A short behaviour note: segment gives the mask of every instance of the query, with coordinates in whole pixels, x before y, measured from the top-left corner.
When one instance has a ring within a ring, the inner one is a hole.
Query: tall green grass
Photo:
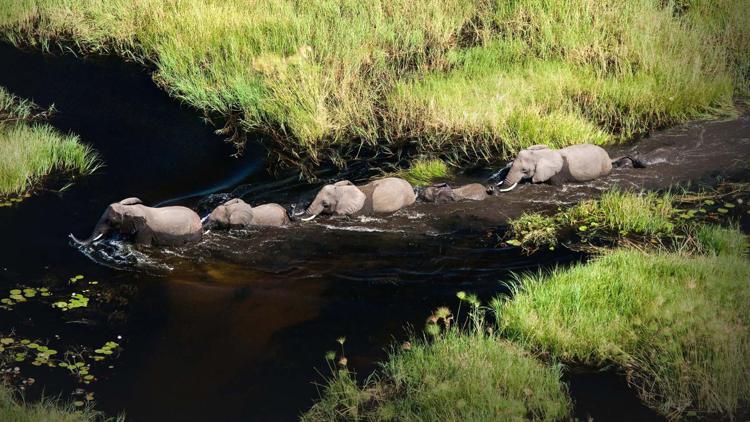
[[[394,173],[393,176],[404,178],[406,180],[414,186],[425,186],[430,184],[436,180],[441,178],[445,178],[451,175],[451,170],[445,162],[439,159],[419,159],[414,161],[410,164],[409,168],[400,170]]]
[[[112,53],[156,65],[155,79],[171,94],[212,115],[230,116],[243,130],[268,132],[288,157],[314,164],[328,157],[330,151],[357,151],[362,144],[391,149],[414,141],[417,154],[441,154],[458,159],[490,159],[539,142],[559,146],[580,142],[609,143],[688,119],[733,112],[733,94],[747,94],[750,45],[747,22],[750,6],[745,0],[706,1],[524,0],[501,2],[478,0],[353,0],[289,1],[114,0],[105,2],[94,0],[0,0],[0,34],[12,42],[49,48],[57,42],[90,53]]]
[[[614,251],[590,263],[547,275],[524,276],[512,300],[498,303],[499,323],[507,337],[527,345],[533,350],[546,352],[563,361],[596,366],[616,365],[624,372],[646,402],[671,418],[681,418],[694,413],[703,416],[720,415],[732,419],[750,404],[750,338],[748,309],[750,305],[750,262],[736,251],[723,255],[724,248],[716,248],[717,256],[692,256],[673,253],[648,254],[629,250]]]
[[[0,197],[11,195],[21,195],[36,186],[41,179],[53,173],[88,174],[96,170],[100,164],[97,154],[89,147],[80,143],[76,135],[62,135],[49,125],[31,122],[45,118],[54,109],[40,110],[33,102],[16,97],[0,86]]]
[[[344,420],[351,421],[459,421],[523,420],[542,421],[562,420],[568,417],[572,404],[562,383],[560,366],[547,366],[517,346],[484,331],[484,323],[480,321],[479,330],[464,331],[452,327],[435,337],[434,341],[414,340],[404,347],[393,351],[378,373],[368,379],[363,388],[358,386],[353,374],[345,369],[338,370],[324,388],[321,399],[300,419],[307,422]]]

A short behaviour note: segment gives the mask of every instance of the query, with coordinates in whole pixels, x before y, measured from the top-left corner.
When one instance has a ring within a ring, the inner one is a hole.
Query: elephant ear
[[[120,204],[123,205],[133,205],[142,204],[142,202],[139,198],[135,197],[130,197],[120,201]]]
[[[353,186],[355,185],[351,182],[347,180],[343,180],[333,184],[333,186]]]
[[[240,198],[233,198],[223,204],[225,206],[242,203],[244,203],[244,201]]]
[[[563,159],[560,153],[556,151],[545,152],[540,153],[540,158],[538,159],[532,180],[533,183],[537,183],[546,182],[561,171],[563,166]]]
[[[536,144],[538,145],[533,145],[525,149],[530,150],[541,150],[550,149],[549,146],[542,144]]]

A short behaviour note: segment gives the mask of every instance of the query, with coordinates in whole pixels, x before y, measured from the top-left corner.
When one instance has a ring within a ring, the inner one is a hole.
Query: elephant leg
[[[153,234],[149,231],[143,230],[137,232],[135,237],[135,241],[136,243],[149,245],[153,244],[154,238]]]

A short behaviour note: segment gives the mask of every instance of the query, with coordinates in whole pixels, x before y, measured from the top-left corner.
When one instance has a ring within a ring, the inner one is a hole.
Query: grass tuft
[[[93,172],[101,165],[97,154],[89,147],[80,143],[77,136],[61,134],[48,125],[34,122],[45,119],[55,110],[51,107],[46,110],[40,110],[33,102],[17,97],[0,86],[0,197],[14,195],[21,196],[36,186],[41,179],[53,173],[88,174]]]
[[[438,179],[450,176],[451,172],[446,163],[439,159],[420,159],[411,163],[409,168],[394,173],[393,176],[402,178],[406,180],[414,186],[426,186],[431,184]]]
[[[392,351],[389,359],[378,372],[369,378],[364,387],[359,387],[352,373],[345,369],[336,371],[323,390],[321,399],[302,417],[302,421],[361,420],[517,420],[550,421],[565,419],[569,415],[572,404],[562,383],[560,366],[547,366],[530,354],[513,344],[487,333],[483,318],[478,314],[473,314],[474,325],[468,329],[459,329],[449,324],[453,317],[446,308],[439,308],[428,322],[428,327],[438,328],[432,333],[433,341],[413,340]]]
[[[676,254],[651,254],[628,250],[617,250],[592,262],[566,270],[558,270],[546,276],[524,276],[512,301],[498,302],[499,322],[506,336],[564,361],[602,367],[614,363],[626,373],[630,382],[637,387],[645,402],[672,418],[680,418],[693,411],[703,415],[720,415],[731,418],[737,416],[739,410],[750,403],[750,385],[746,382],[750,377],[750,339],[748,309],[750,305],[750,264],[745,256],[692,256]],[[710,230],[711,245],[731,245],[739,236],[728,231]]]

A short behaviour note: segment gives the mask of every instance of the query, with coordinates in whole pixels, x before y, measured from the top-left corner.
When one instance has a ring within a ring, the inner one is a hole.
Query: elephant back
[[[400,178],[391,177],[378,180],[373,182],[360,188],[366,195],[372,197],[372,204],[373,212],[379,213],[394,212],[406,206],[412,205],[416,200],[416,196],[413,188],[410,183]],[[369,190],[371,185],[372,193],[368,194]]]
[[[607,152],[602,148],[596,145],[588,144],[568,146],[560,151],[566,163],[567,176],[573,181],[583,182],[592,180],[605,175],[609,174],[612,168],[611,161]]]

